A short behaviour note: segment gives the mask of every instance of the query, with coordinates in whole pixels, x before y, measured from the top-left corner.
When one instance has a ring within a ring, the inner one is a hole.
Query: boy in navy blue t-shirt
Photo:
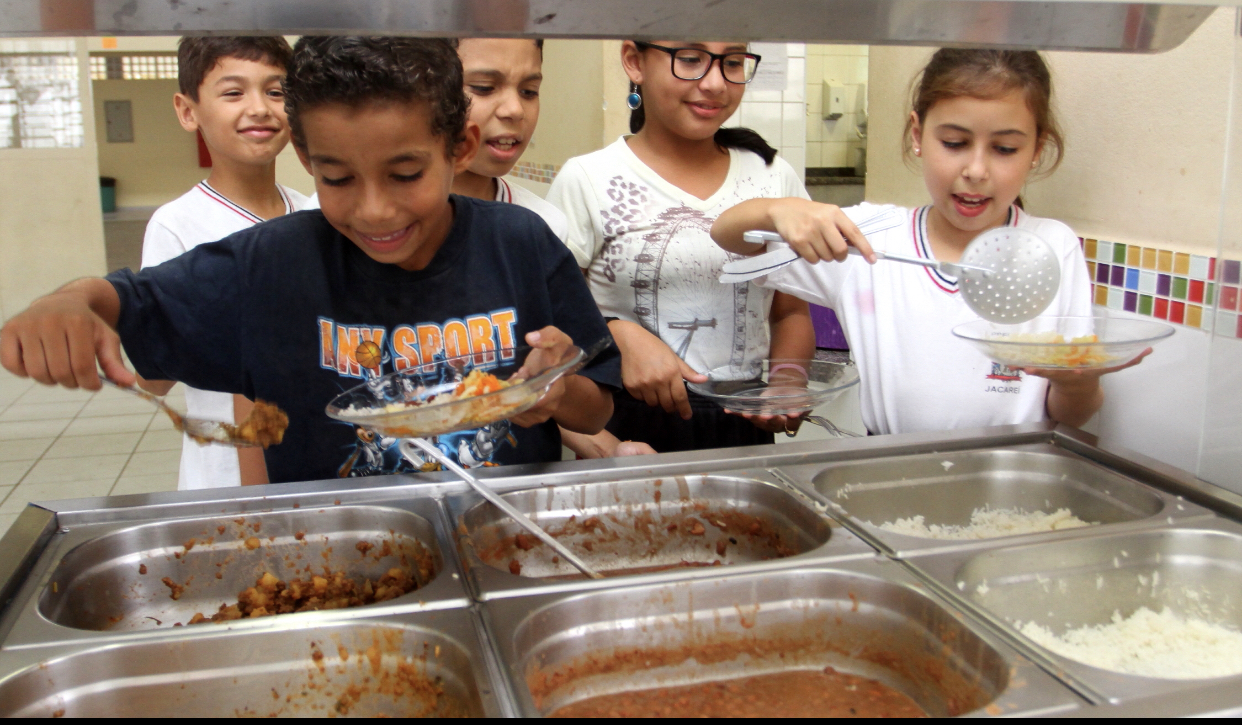
[[[285,86],[287,111],[298,156],[315,179],[322,210],[295,213],[256,226],[139,273],[123,270],[104,278],[78,280],[35,302],[0,330],[0,361],[10,372],[49,384],[98,389],[97,361],[107,375],[124,384],[136,379],[121,363],[119,341],[140,375],[273,402],[290,414],[284,443],[266,451],[270,480],[279,482],[416,470],[422,464],[392,442],[326,417],[323,406],[339,393],[371,376],[444,356],[527,344],[557,350],[576,342],[586,346],[609,334],[571,255],[537,215],[520,207],[449,195],[453,177],[468,165],[479,145],[479,128],[468,124],[460,61],[447,41],[394,38],[307,38],[298,42]],[[452,449],[466,465],[560,460],[559,426],[582,433],[597,433],[611,415],[611,386],[620,386],[619,362],[612,348],[584,370],[557,383],[534,408],[504,423],[456,438]],[[383,360],[365,371],[354,352],[366,340],[379,346]]]

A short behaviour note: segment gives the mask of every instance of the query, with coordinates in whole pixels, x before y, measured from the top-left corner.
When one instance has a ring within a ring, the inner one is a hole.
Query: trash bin
[[[100,177],[100,190],[102,211],[108,213],[117,211],[116,198],[116,187],[117,179],[110,177]]]

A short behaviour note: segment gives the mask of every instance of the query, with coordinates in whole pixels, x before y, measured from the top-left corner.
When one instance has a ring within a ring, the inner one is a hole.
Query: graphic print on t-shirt
[[[415,367],[442,362],[449,358],[499,351],[499,355],[484,356],[475,369],[486,370],[495,366],[500,360],[513,358],[516,339],[517,312],[512,307],[441,323],[429,322],[396,326],[391,332],[381,325],[345,324],[323,317],[318,318],[319,366],[346,378],[375,381],[387,372],[416,371]],[[408,440],[385,436],[366,427],[354,426],[356,440],[336,473],[340,478],[436,470],[440,466]],[[465,468],[495,465],[493,458],[504,445],[518,446],[506,419],[479,428],[433,437],[430,441]]]
[[[1023,377],[1022,369],[1015,369],[997,362],[991,362],[991,373],[986,376],[985,392],[1008,394],[1017,394],[1021,392],[1021,384]]]
[[[613,205],[601,210],[604,238],[602,257],[605,262],[604,274],[611,282],[616,282],[616,272],[630,263],[634,264],[632,285],[634,297],[633,314],[643,327],[666,342],[684,360],[695,339],[714,338],[716,348],[723,342],[730,350],[730,366],[741,366],[745,360],[747,351],[747,307],[748,285],[719,285],[717,267],[700,259],[678,259],[678,280],[676,285],[661,284],[661,273],[672,244],[688,232],[709,233],[714,220],[700,211],[684,205],[669,207],[658,211],[649,204],[650,190],[621,176],[610,178],[607,194]],[[616,239],[630,231],[649,229],[641,238],[642,242],[635,254],[632,245],[628,251]],[[719,320],[719,310],[730,310],[729,319]]]

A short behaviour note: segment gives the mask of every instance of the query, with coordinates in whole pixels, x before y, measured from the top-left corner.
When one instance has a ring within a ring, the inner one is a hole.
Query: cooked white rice
[[[1128,618],[1115,611],[1110,624],[1081,627],[1069,630],[1059,637],[1035,622],[1018,623],[1019,630],[1033,641],[1057,654],[1092,666],[1128,674],[1167,679],[1194,679],[1223,677],[1242,673],[1242,632],[1196,618],[1179,616],[1166,607],[1158,614],[1143,606]]]
[[[1062,508],[1050,514],[1039,511],[1027,512],[1020,509],[995,509],[986,506],[973,510],[970,524],[966,526],[925,524],[923,514],[879,524],[879,528],[904,535],[923,538],[960,540],[967,539],[985,539],[1022,534],[1046,532],[1095,525],[1075,517],[1068,509]]]

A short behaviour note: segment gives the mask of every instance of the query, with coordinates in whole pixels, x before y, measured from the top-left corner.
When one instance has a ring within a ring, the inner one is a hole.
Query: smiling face
[[[925,184],[932,197],[933,215],[951,229],[972,237],[983,231],[1004,224],[1010,206],[1018,196],[1041,150],[1035,119],[1022,92],[1016,90],[993,99],[984,99],[962,96],[939,101],[929,109],[922,123],[914,117],[912,129],[914,146],[922,160]]]
[[[308,172],[314,176],[322,212],[330,223],[375,261],[411,270],[425,269],[442,245],[453,223],[453,208],[448,199],[454,175],[466,169],[478,148],[478,128],[469,125],[465,140],[449,154],[444,137],[431,133],[427,103],[416,102],[372,102],[356,107],[333,103],[313,107],[303,112],[300,119],[307,146],[296,150]]]
[[[710,138],[736,111],[743,97],[746,85],[726,82],[717,60],[703,78],[693,81],[678,79],[672,72],[673,63],[679,63],[677,57],[652,47],[642,51],[628,41],[623,48],[623,66],[631,81],[641,85],[646,124],[657,124],[678,137],[696,141]],[[747,53],[747,44],[730,42],[693,43],[684,41],[655,41],[656,45],[672,48],[695,48],[718,54],[733,52]]]
[[[251,61],[225,56],[206,75],[198,90],[197,102],[178,92],[173,100],[182,127],[189,131],[201,131],[215,163],[231,163],[263,165],[271,163],[289,141],[289,128],[286,117],[281,82],[285,75],[284,68],[257,61]]]
[[[462,62],[465,90],[471,101],[469,120],[479,126],[481,133],[481,147],[468,171],[486,177],[499,177],[508,174],[528,145],[537,125],[539,114],[539,91],[542,81],[542,53],[533,41],[518,39],[464,39],[459,43],[458,54]]]

